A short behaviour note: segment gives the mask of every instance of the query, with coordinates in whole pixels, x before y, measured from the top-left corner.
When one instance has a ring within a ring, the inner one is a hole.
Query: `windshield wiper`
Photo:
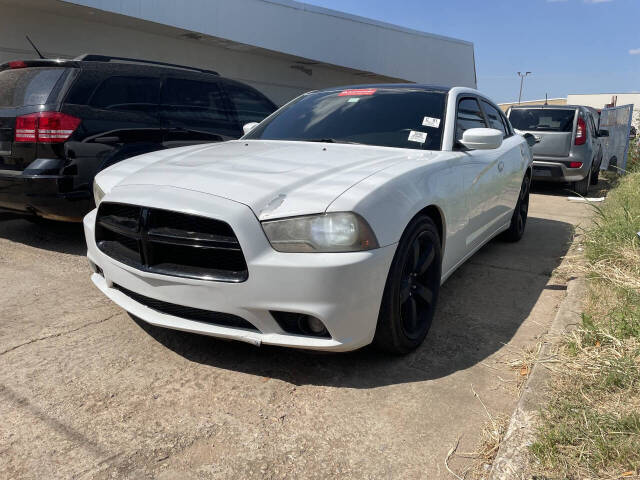
[[[305,141],[308,142],[329,143],[333,143],[354,144],[362,144],[359,142],[329,138],[315,138],[313,139],[305,139],[301,141]]]

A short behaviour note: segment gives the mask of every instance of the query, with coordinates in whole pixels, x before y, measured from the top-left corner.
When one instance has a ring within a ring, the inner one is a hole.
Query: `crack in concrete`
[[[121,313],[117,313],[101,320],[87,323],[76,328],[62,332],[60,332],[45,336],[33,339],[23,343],[9,348],[1,352],[0,353],[0,357],[24,346],[32,344],[37,342],[46,340],[52,338],[58,337],[72,333],[93,325],[97,325],[105,322],[119,315]]]

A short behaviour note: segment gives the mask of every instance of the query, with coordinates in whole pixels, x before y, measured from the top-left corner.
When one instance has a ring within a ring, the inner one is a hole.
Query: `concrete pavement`
[[[566,288],[561,278],[550,276],[569,248],[575,226],[587,223],[592,210],[584,204],[569,202],[559,189],[543,189],[532,195],[529,221],[524,239],[516,244],[491,241],[443,285],[438,313],[426,343],[407,357],[388,357],[369,349],[341,355],[315,354],[229,342],[138,324],[99,293],[90,282],[81,230],[75,226],[32,224],[23,220],[0,221],[0,478],[192,479],[205,478],[450,478],[443,464],[448,451],[459,437],[459,452],[475,452],[488,418],[480,399],[492,415],[509,415],[517,401],[518,373],[506,364],[535,344],[551,323]],[[449,463],[458,473],[469,465],[470,459],[454,455]]]

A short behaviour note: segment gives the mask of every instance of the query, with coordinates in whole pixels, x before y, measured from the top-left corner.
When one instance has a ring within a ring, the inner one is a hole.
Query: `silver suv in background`
[[[581,195],[587,195],[590,185],[597,185],[603,153],[600,137],[608,136],[608,130],[598,130],[599,119],[596,112],[584,106],[562,105],[542,105],[522,107],[515,106],[509,109],[507,115],[513,127],[522,134],[529,133],[533,135],[536,142],[533,147],[533,179],[541,181],[570,182],[572,189]]]

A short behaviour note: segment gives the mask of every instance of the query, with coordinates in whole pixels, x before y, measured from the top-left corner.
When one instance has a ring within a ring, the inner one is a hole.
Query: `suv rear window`
[[[158,78],[141,77],[115,76],[107,79],[97,88],[91,100],[91,105],[99,108],[121,110],[136,109],[142,107],[156,106],[159,102],[160,90],[160,82]]]
[[[267,99],[258,92],[245,88],[234,85],[228,85],[226,88],[228,94],[235,107],[238,118],[242,125],[251,122],[260,122],[265,118],[275,111],[274,105]]]
[[[225,103],[225,98],[218,84],[213,82],[201,81],[185,79],[169,78],[165,81],[161,102],[164,107],[171,107],[171,110],[177,113],[202,112],[211,120],[229,120],[230,116]]]
[[[575,110],[563,109],[512,109],[509,115],[509,119],[513,127],[520,130],[529,131],[569,132],[573,129]]]
[[[0,72],[0,107],[15,107],[45,104],[53,89],[64,72],[65,68],[46,68],[39,67],[33,68],[10,69]]]

